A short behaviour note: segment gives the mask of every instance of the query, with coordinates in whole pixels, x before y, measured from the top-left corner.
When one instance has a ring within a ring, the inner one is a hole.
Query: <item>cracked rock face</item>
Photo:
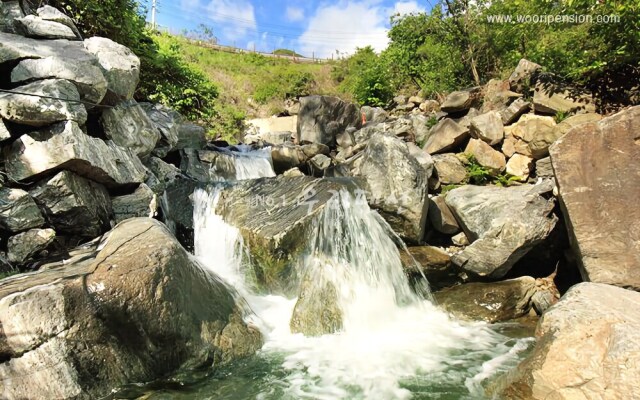
[[[42,270],[25,279],[6,279],[0,283],[0,381],[0,397],[9,400],[29,398],[86,399],[103,397],[117,386],[134,381],[150,381],[185,368],[220,365],[254,353],[261,345],[261,334],[242,322],[240,311],[228,287],[197,265],[161,223],[147,218],[138,218],[121,223],[109,235],[101,250],[92,254],[83,254],[71,259],[63,268],[53,266]]]

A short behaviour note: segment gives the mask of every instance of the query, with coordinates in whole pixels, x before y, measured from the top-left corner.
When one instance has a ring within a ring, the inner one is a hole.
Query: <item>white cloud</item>
[[[387,47],[389,41],[387,35],[389,20],[390,16],[398,13],[403,14],[424,11],[416,1],[403,1],[395,3],[392,7],[385,7],[380,0],[341,0],[337,4],[327,5],[321,5],[310,19],[306,31],[298,38],[299,50],[306,55],[314,53],[318,57],[331,57],[337,50],[341,53],[352,54],[357,47],[371,46],[377,51],[381,51]]]
[[[249,0],[211,0],[207,7],[210,19],[218,24],[222,31],[224,37],[228,40],[237,40],[243,38],[250,32],[256,32],[257,26],[254,7]]]
[[[295,22],[301,21],[305,19],[304,11],[302,8],[287,6],[286,10],[285,15],[288,21]]]

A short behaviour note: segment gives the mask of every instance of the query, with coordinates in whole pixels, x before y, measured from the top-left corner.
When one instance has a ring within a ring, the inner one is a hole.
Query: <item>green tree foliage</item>
[[[376,54],[372,47],[368,46],[366,47],[357,49],[356,53],[352,56],[339,62],[333,69],[332,74],[335,79],[341,82],[341,90],[351,93],[356,101],[362,105],[379,106],[385,105],[390,101],[393,96],[394,91],[391,82],[387,66],[382,58]]]

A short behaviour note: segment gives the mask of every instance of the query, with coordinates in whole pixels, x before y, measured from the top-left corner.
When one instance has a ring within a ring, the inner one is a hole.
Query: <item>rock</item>
[[[70,28],[79,39],[80,36],[79,31],[75,25],[74,21],[68,16],[54,7],[47,5],[38,8],[36,12],[37,16],[46,21],[51,21],[59,23],[64,25]]]
[[[404,95],[398,95],[393,98],[393,101],[396,105],[401,106],[407,104],[408,100],[408,97]]]
[[[475,87],[467,90],[455,91],[449,94],[440,108],[443,112],[452,113],[462,112],[468,110],[476,104],[480,97],[481,87]]]
[[[336,139],[337,146],[340,148],[347,148],[356,144],[355,138],[351,132],[347,130],[345,132],[337,134]]]
[[[11,138],[11,135],[4,122],[0,117],[0,142],[2,142]]]
[[[563,136],[572,129],[583,124],[600,121],[603,117],[601,115],[593,113],[588,113],[584,114],[579,114],[571,116],[562,121],[555,126],[555,136],[559,138]]]
[[[325,171],[330,167],[331,163],[331,159],[323,154],[319,154],[309,159],[309,164],[314,172],[319,176],[323,176]]]
[[[258,291],[268,291],[272,293],[282,293],[294,296],[298,295],[298,284],[301,278],[296,269],[299,259],[305,251],[308,240],[306,236],[310,231],[316,218],[333,198],[336,191],[345,189],[356,190],[353,185],[345,186],[345,179],[315,179],[307,176],[295,177],[279,176],[275,178],[241,181],[223,190],[216,211],[229,224],[238,228],[254,260],[253,267]]]
[[[178,141],[175,147],[176,150],[187,149],[185,148],[202,149],[207,145],[206,131],[204,128],[196,124],[184,122],[178,126]]]
[[[309,159],[303,152],[300,146],[289,144],[283,144],[285,145],[271,146],[271,156],[275,173],[281,173],[290,169],[300,167]]]
[[[534,108],[536,112],[554,114],[559,113],[595,113],[595,106],[593,98],[587,91],[566,85],[558,82],[553,78],[540,78],[536,84],[533,99]]]
[[[14,90],[25,94],[0,93],[0,116],[9,121],[24,125],[39,127],[62,121],[74,121],[82,125],[87,121],[87,112],[83,104],[79,103],[80,96],[74,84],[66,80],[56,79],[48,79],[27,84]],[[38,96],[49,96],[57,99],[45,98]],[[72,101],[55,100],[60,98]]]
[[[304,176],[304,174],[297,168],[291,168],[283,173],[283,176],[288,177],[293,177]]]
[[[107,137],[119,146],[130,149],[140,157],[147,157],[155,147],[160,138],[160,134],[155,125],[147,115],[142,107],[134,100],[130,100],[119,104],[118,106],[110,108],[104,111],[101,118],[102,126]]]
[[[218,367],[252,354],[262,346],[260,334],[242,321],[241,305],[236,303],[235,294],[215,276],[203,270],[180,245],[160,222],[145,218],[129,220],[118,225],[103,243],[100,251],[70,260],[63,268],[45,268],[26,279],[7,279],[0,284],[0,322],[3,328],[0,334],[0,378],[3,382],[3,399],[38,398],[100,398],[109,395],[113,388],[133,382],[148,382],[190,369]]]
[[[139,105],[145,112],[152,123],[160,134],[160,137],[153,152],[157,157],[166,157],[167,154],[176,148],[179,140],[179,125],[182,119],[179,113],[170,108],[160,104],[140,103]]]
[[[144,162],[149,171],[149,177],[145,183],[155,194],[160,195],[164,192],[168,184],[177,179],[184,176],[178,168],[171,164],[169,164],[156,157],[151,157]]]
[[[365,116],[365,122],[370,123],[377,124],[385,122],[388,118],[388,114],[383,108],[378,107],[362,106],[359,112]]]
[[[248,144],[262,143],[278,145],[288,143],[293,143],[294,133],[290,131],[278,131],[276,132],[261,132],[257,134],[249,134],[245,135],[244,139],[244,143]]]
[[[412,103],[416,106],[418,106],[426,100],[420,96],[412,96],[408,98],[408,103]]]
[[[640,304],[640,294],[608,285],[592,283],[581,283],[571,288],[560,301],[543,315],[536,330],[537,344],[532,352],[509,377],[499,397],[517,400],[568,399],[632,399],[640,396],[640,386],[636,378],[640,373],[640,365],[636,362],[640,349],[640,318],[638,311]]]
[[[31,197],[26,191],[19,189],[13,189],[0,187],[0,227],[14,233],[42,226],[45,221],[37,205]]]
[[[12,33],[16,33],[14,21],[19,18],[25,17],[18,1],[7,1],[5,2],[0,2],[0,32]]]
[[[484,321],[489,323],[493,323],[512,320],[528,314],[532,307],[532,297],[536,291],[535,279],[529,276],[493,283],[468,283],[438,291],[434,294],[439,306],[459,319]]]
[[[552,212],[555,203],[554,199],[547,200],[536,192],[537,186],[526,185],[503,188],[495,186],[474,186],[470,185],[448,191],[445,200],[472,244],[452,257],[453,262],[472,275],[494,279],[500,279],[512,268],[514,264],[548,236],[556,224],[557,218]]]
[[[465,154],[473,156],[478,163],[479,164],[484,167],[493,175],[497,175],[506,169],[506,160],[504,154],[494,149],[485,142],[479,139],[471,139],[467,145],[464,152]]]
[[[573,248],[584,280],[615,285],[640,291],[640,262],[638,221],[640,217],[637,201],[640,196],[640,176],[637,172],[640,160],[640,107],[634,107],[595,123],[583,124],[571,130],[551,147],[550,152],[564,215],[567,220]]]
[[[481,139],[491,145],[495,145],[501,143],[504,138],[504,129],[500,115],[495,110],[472,118],[470,122],[470,132],[472,137]]]
[[[435,100],[427,100],[421,104],[420,105],[419,109],[423,112],[428,113],[436,112],[440,111],[440,104]]]
[[[14,179],[18,181],[33,180],[48,172],[62,168],[69,170],[111,188],[136,185],[145,181],[146,175],[145,168],[133,151],[117,146],[113,142],[91,137],[83,133],[75,122],[67,122],[54,125],[44,130],[23,135],[4,150],[6,172]]]
[[[113,105],[122,100],[131,100],[139,81],[140,69],[140,60],[131,50],[109,39],[100,37],[92,37],[84,41],[84,46],[86,50],[97,58],[103,71],[108,83],[108,92],[104,99],[104,103]]]
[[[553,178],[554,174],[550,156],[536,161],[535,166],[536,177],[541,178]]]
[[[301,147],[303,154],[310,159],[320,154],[325,155],[330,155],[330,149],[328,146],[316,143],[312,143],[310,144],[306,144]]]
[[[95,61],[95,57],[84,49],[81,42],[64,40],[46,41],[27,38],[22,36],[5,33],[0,32],[0,64],[11,62],[18,62],[23,59],[32,58],[36,59],[50,57],[56,57],[71,60],[76,59],[82,61]]]
[[[429,134],[430,128],[430,119],[423,115],[412,115],[411,117],[413,132],[415,139],[415,143],[422,144],[426,143]]]
[[[199,182],[181,174],[166,182],[166,188],[160,196],[160,203],[163,221],[183,246],[189,251],[193,251],[194,247],[193,216],[194,211],[193,202],[193,194]]]
[[[453,118],[453,120],[465,129],[469,130],[471,125],[471,119],[475,117],[480,115],[480,113],[477,109],[472,107],[473,108],[469,109],[465,115],[461,117],[457,118]]]
[[[27,261],[41,251],[46,249],[56,238],[56,232],[52,229],[32,229],[30,230],[19,234],[10,238],[8,242],[8,259],[11,263],[22,264]]]
[[[111,202],[107,191],[103,186],[83,178],[69,171],[62,171],[47,181],[41,183],[29,192],[43,211],[51,225],[53,225],[58,233],[63,233],[85,238],[94,238],[110,229],[110,217],[112,213]]]
[[[501,149],[503,154],[504,154],[508,157],[512,157],[515,153],[527,156],[531,156],[531,151],[529,147],[528,143],[523,140],[512,135],[510,131],[505,132],[505,139]],[[511,127],[506,127],[507,129]]]
[[[353,104],[344,102],[337,97],[321,96],[309,96],[300,98],[301,109],[298,116],[297,129],[297,142],[300,143],[306,142],[317,143],[334,146],[336,135],[351,127],[358,129],[362,126],[362,119],[360,113],[359,108]]]
[[[433,156],[434,166],[436,175],[440,183],[444,185],[459,184],[463,183],[467,178],[467,171],[460,159],[453,154],[448,153],[446,154],[438,154]]]
[[[526,181],[532,172],[533,166],[533,158],[524,155],[518,154],[514,154],[507,163],[506,168],[506,173],[511,176],[518,177],[520,181]]]
[[[432,172],[433,164],[425,165],[420,162],[412,155],[407,144],[394,137],[376,133],[369,141],[364,151],[348,163],[344,164],[342,169],[335,174],[338,175],[362,178],[368,191],[367,200],[370,206],[378,211],[381,215],[401,237],[412,242],[420,242],[423,236],[428,212],[427,184]]]
[[[547,132],[551,132],[556,126],[555,120],[551,117],[541,116],[530,114],[522,116],[518,122],[504,129],[507,131],[507,132],[517,138],[522,140],[527,143],[533,141],[535,137],[547,134]]]
[[[483,91],[484,94],[482,102],[481,112],[486,113],[492,111],[500,112],[506,109],[510,101],[514,98],[519,98],[523,95],[511,91],[509,81],[504,81],[496,79],[492,79],[484,86]]]
[[[156,196],[152,190],[145,184],[141,184],[132,194],[117,196],[111,198],[111,202],[114,216],[115,222],[118,223],[131,218],[142,217],[152,217],[156,215],[158,206]]]
[[[465,141],[469,138],[469,130],[461,126],[449,118],[447,118],[442,120],[432,128],[424,147],[425,151],[431,154],[441,153],[451,151],[458,147],[463,145]]]
[[[400,256],[403,267],[410,280],[425,277],[429,283],[430,288],[434,289],[438,289],[455,284],[461,279],[458,276],[457,271],[452,264],[449,255],[443,250],[437,247],[429,246],[416,246],[414,247],[408,247],[406,251],[400,251]]]
[[[553,129],[545,129],[535,132],[533,138],[529,143],[529,147],[533,156],[538,159],[548,156],[549,152],[549,147],[558,139],[571,129],[582,124],[592,122],[596,122],[602,119],[600,115],[592,113],[588,113],[586,114],[580,114],[570,117],[554,127]]]
[[[440,195],[430,199],[428,218],[431,224],[435,230],[441,233],[449,235],[453,235],[459,232],[460,228],[452,212],[446,204],[444,196]]]
[[[28,15],[21,18],[16,18],[14,23],[15,29],[21,35],[32,38],[45,39],[64,39],[73,40],[77,39],[76,33],[67,25],[57,22],[48,20],[32,15]]]
[[[532,76],[538,71],[542,69],[541,66],[525,59],[521,59],[518,64],[516,68],[509,78],[510,89],[516,92],[526,94],[530,86]]]
[[[452,242],[455,246],[462,247],[468,246],[470,243],[465,233],[463,232],[462,232],[455,235],[451,238]]]
[[[286,99],[284,102],[284,108],[287,114],[291,116],[296,115],[299,113],[300,109],[300,102],[296,99]]]
[[[521,98],[518,98],[511,103],[508,107],[500,112],[500,116],[504,125],[508,125],[513,123],[517,121],[521,116],[530,110],[531,103]]]

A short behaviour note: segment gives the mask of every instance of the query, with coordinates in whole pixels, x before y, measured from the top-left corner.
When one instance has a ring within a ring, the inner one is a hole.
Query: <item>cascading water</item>
[[[221,190],[213,188],[195,192],[195,253],[202,263],[238,289],[253,311],[247,318],[261,329],[266,339],[263,349],[246,371],[241,369],[234,374],[239,381],[234,384],[234,378],[227,377],[224,385],[212,382],[199,388],[196,396],[227,399],[253,398],[262,399],[471,399],[486,398],[482,384],[499,373],[513,367],[530,343],[529,339],[511,339],[498,333],[485,324],[454,321],[429,301],[413,293],[403,273],[398,250],[390,236],[391,229],[378,214],[346,192],[339,193],[316,220],[307,255],[301,264],[301,277],[308,273],[312,285],[332,284],[335,288],[337,305],[342,313],[342,328],[338,333],[312,337],[291,333],[290,323],[297,300],[272,295],[260,296],[252,294],[245,285],[246,252],[239,231],[214,213]],[[245,373],[252,377],[241,379]]]

